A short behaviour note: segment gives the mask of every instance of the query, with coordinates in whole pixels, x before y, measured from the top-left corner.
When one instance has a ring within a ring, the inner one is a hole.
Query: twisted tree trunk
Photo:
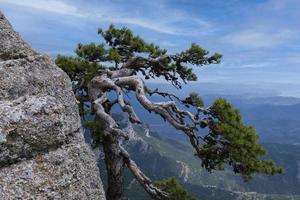
[[[167,197],[167,194],[154,186],[151,181],[139,168],[134,161],[130,159],[130,155],[122,146],[122,141],[128,138],[127,133],[123,131],[112,117],[110,110],[106,109],[105,105],[109,105],[110,109],[112,105],[116,104],[120,105],[122,110],[128,113],[130,122],[135,123],[140,123],[140,121],[129,103],[124,100],[122,88],[115,83],[121,77],[132,75],[132,71],[121,69],[121,70],[112,72],[110,71],[105,71],[101,74],[93,78],[89,85],[89,97],[93,103],[93,108],[95,109],[97,117],[102,121],[104,137],[103,145],[105,156],[105,160],[108,177],[108,188],[106,194],[107,200],[121,200],[123,192],[123,167],[126,165],[131,172],[149,195],[154,199],[163,199]],[[117,101],[110,101],[107,96],[109,91],[115,91],[117,95]],[[131,85],[129,84],[125,84],[122,86]],[[132,80],[136,80],[133,76]]]
[[[103,147],[105,155],[105,160],[107,172],[108,180],[108,188],[106,194],[106,196],[107,200],[120,200],[122,199],[123,189],[123,158],[120,154],[119,149],[119,143],[120,139],[116,136],[108,135],[104,138]]]

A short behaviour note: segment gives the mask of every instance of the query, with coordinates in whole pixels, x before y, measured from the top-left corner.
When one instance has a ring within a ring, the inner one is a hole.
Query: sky
[[[98,28],[106,28],[112,23],[119,27],[127,26],[147,41],[156,43],[174,53],[184,50],[193,42],[210,51],[220,53],[224,56],[221,64],[194,69],[198,75],[200,83],[211,83],[221,87],[225,85],[235,88],[249,88],[269,90],[278,95],[300,97],[300,20],[300,0],[294,0],[154,0],[150,1],[136,0],[8,0],[0,0],[0,9],[6,16],[14,27],[32,47],[55,58],[56,54],[65,54],[72,55],[78,43],[101,42],[101,38],[97,34]]]

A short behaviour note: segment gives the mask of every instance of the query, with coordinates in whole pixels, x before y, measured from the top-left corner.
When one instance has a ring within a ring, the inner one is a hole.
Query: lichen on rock
[[[14,31],[5,16],[0,11],[0,138],[0,199],[105,199],[103,190],[95,157],[91,150],[84,142],[77,105],[68,76],[54,64],[50,58],[35,51],[20,38],[19,34]]]

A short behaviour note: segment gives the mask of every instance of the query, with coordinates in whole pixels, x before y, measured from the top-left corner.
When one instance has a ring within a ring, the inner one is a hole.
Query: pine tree
[[[254,128],[244,124],[238,110],[225,99],[219,98],[209,107],[205,107],[201,97],[196,93],[192,93],[187,97],[182,99],[174,94],[161,91],[157,89],[151,91],[146,85],[148,79],[162,78],[179,90],[182,88],[182,84],[187,84],[191,81],[196,81],[197,77],[192,68],[213,64],[218,64],[223,56],[217,53],[211,54],[194,42],[187,50],[174,54],[169,54],[167,50],[145,41],[140,37],[135,35],[126,27],[118,29],[112,25],[106,30],[99,29],[98,33],[103,39],[102,43],[79,44],[76,50],[76,56],[67,56],[59,55],[56,60],[56,64],[62,68],[70,77],[74,85],[74,92],[80,104],[82,114],[84,117],[84,102],[90,102],[92,106],[92,112],[96,115],[95,124],[90,124],[97,134],[96,140],[102,143],[105,155],[105,161],[108,174],[108,189],[106,193],[108,200],[118,200],[122,198],[123,190],[123,167],[127,167],[149,195],[154,199],[172,199],[172,194],[169,194],[170,190],[164,190],[164,184],[154,185],[150,179],[145,175],[131,158],[129,154],[123,146],[121,141],[129,138],[112,117],[111,108],[118,104],[127,115],[131,123],[138,124],[142,122],[135,112],[129,100],[124,96],[128,93],[134,93],[138,101],[144,109],[161,117],[171,124],[172,126],[186,135],[195,151],[194,153],[200,160],[202,167],[209,171],[224,169],[224,165],[228,165],[234,172],[240,174],[246,181],[255,173],[262,173],[272,175],[283,172],[281,168],[276,166],[272,161],[262,159],[266,152],[262,145],[258,143],[258,137]],[[152,102],[148,97],[153,95],[157,95],[167,98],[167,102]],[[115,93],[117,98],[112,98],[108,93]],[[190,109],[185,110],[179,105],[183,105]]]

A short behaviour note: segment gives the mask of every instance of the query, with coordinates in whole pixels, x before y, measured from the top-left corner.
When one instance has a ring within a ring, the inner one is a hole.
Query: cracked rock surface
[[[12,28],[10,24],[0,11],[0,199],[80,199],[104,200],[104,194],[95,157],[91,150],[84,142],[77,105],[72,90],[71,83],[66,74],[53,63],[50,58],[31,49]]]

